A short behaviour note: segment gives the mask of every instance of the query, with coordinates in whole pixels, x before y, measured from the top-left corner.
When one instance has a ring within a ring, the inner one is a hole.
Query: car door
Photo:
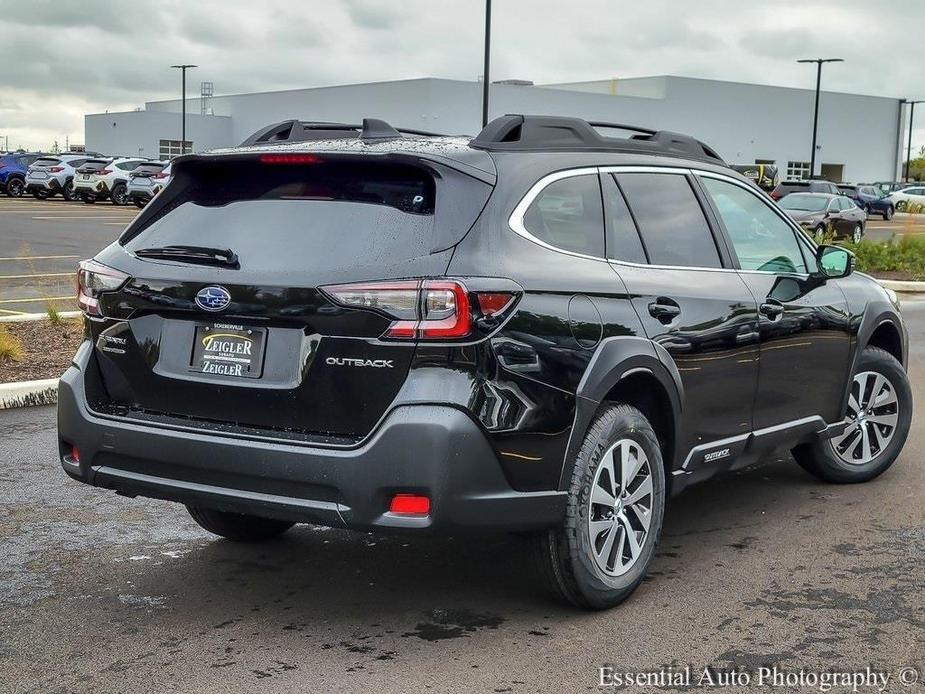
[[[836,197],[830,200],[827,208],[827,212],[829,224],[829,228],[839,236],[841,236],[849,233],[849,225],[845,211],[842,206],[840,197]]]
[[[659,347],[659,357],[676,365],[683,387],[683,422],[676,449],[689,470],[708,460],[719,460],[736,454],[743,447],[752,426],[751,413],[757,381],[757,305],[746,284],[731,265],[728,249],[714,237],[699,190],[686,170],[653,170],[624,167],[602,170],[602,185],[608,212],[607,257],[625,284],[648,337]],[[641,245],[628,240],[639,238]]]
[[[760,364],[753,419],[756,430],[790,425],[803,420],[810,429],[817,425],[806,421],[821,417],[827,423],[835,423],[840,417],[850,358],[850,343],[847,301],[837,281],[821,279],[809,241],[778,211],[748,189],[748,185],[719,174],[701,173],[698,177],[720,220],[742,277],[759,306]]]

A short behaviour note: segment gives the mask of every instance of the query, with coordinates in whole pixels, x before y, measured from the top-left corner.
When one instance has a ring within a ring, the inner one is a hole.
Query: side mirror
[[[853,272],[855,264],[855,255],[846,249],[836,246],[823,245],[818,247],[816,257],[820,273],[823,277],[831,279],[843,278],[849,275]]]

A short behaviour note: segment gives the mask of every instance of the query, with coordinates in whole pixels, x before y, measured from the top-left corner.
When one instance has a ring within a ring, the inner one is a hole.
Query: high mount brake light
[[[79,263],[77,274],[77,302],[80,309],[88,316],[99,317],[103,316],[99,304],[99,296],[105,292],[117,290],[123,285],[128,278],[126,274],[92,260],[86,260]]]
[[[511,292],[469,292],[464,284],[457,280],[400,280],[327,286],[322,290],[338,304],[354,308],[375,310],[395,320],[381,337],[393,340],[454,340],[469,337],[473,332],[474,322],[480,318],[490,318],[506,310],[516,298]]]
[[[306,165],[322,163],[322,159],[314,155],[306,154],[264,154],[259,157],[262,164],[281,165]]]

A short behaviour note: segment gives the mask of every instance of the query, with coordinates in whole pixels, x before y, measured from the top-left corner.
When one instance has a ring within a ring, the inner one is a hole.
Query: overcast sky
[[[474,80],[482,71],[483,0],[222,0],[0,0],[0,33],[4,62],[0,78],[0,137],[8,134],[10,147],[49,148],[53,141],[83,142],[83,114],[134,109],[146,101],[179,96],[179,74],[168,65],[185,62],[199,64],[187,83],[196,95],[200,80],[213,80],[217,94],[430,76]],[[636,0],[494,0],[492,79],[523,78],[539,83],[668,74],[813,88],[815,67],[794,64],[799,57],[843,57],[848,62],[825,68],[823,88],[857,93],[925,99],[925,0]],[[915,133],[916,146],[925,145],[925,103]]]

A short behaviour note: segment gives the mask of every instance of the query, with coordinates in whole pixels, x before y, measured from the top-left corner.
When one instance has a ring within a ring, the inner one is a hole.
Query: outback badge
[[[225,309],[231,302],[231,298],[230,294],[225,288],[218,286],[210,286],[202,289],[198,292],[195,298],[195,303],[204,310],[212,312],[217,312]]]

